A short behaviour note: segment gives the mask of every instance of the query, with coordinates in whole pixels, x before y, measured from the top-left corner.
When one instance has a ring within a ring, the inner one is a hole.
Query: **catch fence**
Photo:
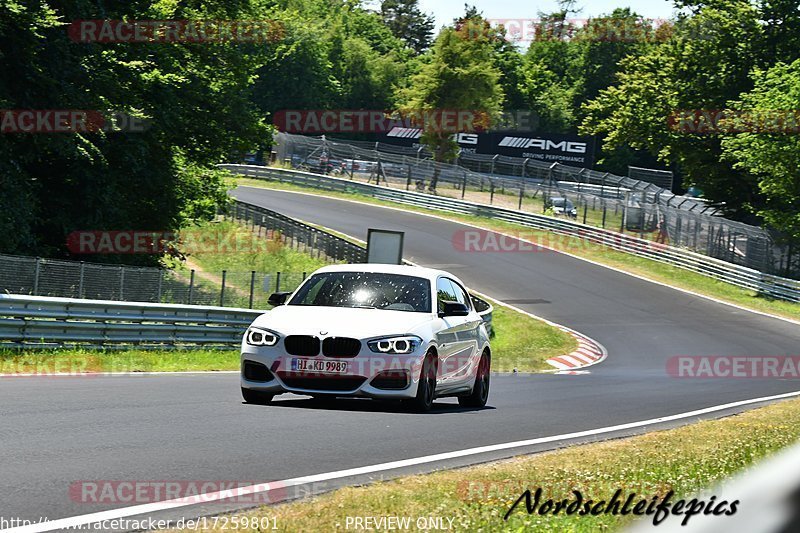
[[[566,217],[587,225],[636,236],[640,238],[685,249],[768,274],[800,278],[800,254],[776,234],[762,228],[722,218],[714,207],[700,199],[678,196],[652,183],[595,171],[535,160],[462,153],[454,165],[433,162],[423,148],[411,149],[376,143],[341,142],[329,139],[279,134],[279,160],[293,168],[407,191],[435,193],[439,197],[458,199],[530,213],[541,213]],[[435,176],[438,184],[433,192],[429,188]],[[558,208],[565,203],[567,210]]]

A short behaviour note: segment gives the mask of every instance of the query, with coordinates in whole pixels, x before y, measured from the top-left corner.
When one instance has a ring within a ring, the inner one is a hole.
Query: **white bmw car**
[[[272,296],[270,302],[275,308],[258,318],[245,334],[242,347],[241,383],[244,400],[248,403],[267,405],[277,395],[287,392],[318,397],[347,396],[405,400],[417,411],[428,411],[436,398],[457,397],[462,406],[482,407],[486,404],[490,387],[491,348],[486,328],[462,282],[447,272],[416,267],[379,265],[344,265],[324,268],[311,275],[294,294],[280,293]]]

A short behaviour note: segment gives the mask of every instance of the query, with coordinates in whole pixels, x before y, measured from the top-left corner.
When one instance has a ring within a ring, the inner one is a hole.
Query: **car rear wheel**
[[[484,352],[481,357],[478,367],[475,384],[471,393],[467,396],[459,397],[458,400],[460,405],[466,407],[484,407],[488,400],[490,384],[491,366],[491,361],[488,353]]]
[[[241,389],[244,401],[248,404],[261,405],[267,405],[271,403],[275,395],[271,394],[244,388]]]
[[[425,357],[420,374],[420,379],[416,396],[414,399],[409,401],[409,405],[411,409],[417,412],[427,412],[431,410],[435,396],[437,372],[435,358],[435,354],[431,352]]]

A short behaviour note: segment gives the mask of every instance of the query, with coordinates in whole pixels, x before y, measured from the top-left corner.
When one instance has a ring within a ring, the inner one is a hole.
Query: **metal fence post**
[[[220,307],[224,307],[224,299],[226,284],[227,271],[223,269],[222,274],[221,288],[220,295]]]
[[[164,271],[163,269],[159,269],[158,283],[157,288],[157,296],[156,303],[160,303],[161,301],[162,296],[163,280]]]
[[[277,272],[276,277],[276,292],[280,292],[281,272]]]
[[[124,267],[120,267],[120,294],[119,299],[120,301],[124,301],[124,289],[125,275],[125,271]]]
[[[461,194],[462,199],[464,199],[467,186],[467,172],[465,171],[464,173],[462,187],[462,196]]]
[[[78,298],[83,300],[84,296],[84,290],[85,268],[85,262],[81,260],[80,264],[79,277]]]
[[[191,270],[190,279],[190,283],[188,297],[188,305],[192,305],[193,301],[193,295],[195,279],[195,270],[193,269]]]
[[[33,292],[33,296],[38,296],[39,290],[39,284],[41,265],[41,258],[37,257],[35,263],[34,283]]]
[[[254,305],[254,298],[256,271],[251,271],[250,287],[249,302],[249,309],[253,309]]]

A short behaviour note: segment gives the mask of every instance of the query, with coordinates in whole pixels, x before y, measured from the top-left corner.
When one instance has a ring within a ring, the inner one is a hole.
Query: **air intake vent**
[[[252,382],[266,383],[274,380],[274,376],[265,365],[251,361],[245,361],[243,365],[243,374],[245,379]]]
[[[409,375],[407,371],[403,370],[396,371],[385,371],[378,375],[371,383],[373,387],[384,390],[402,390],[407,388],[409,384]]]
[[[290,375],[281,374],[281,378],[287,387],[295,389],[299,389],[324,392],[349,392],[354,391],[364,384],[367,379],[362,377],[336,377],[326,378],[304,377],[297,377]]]

